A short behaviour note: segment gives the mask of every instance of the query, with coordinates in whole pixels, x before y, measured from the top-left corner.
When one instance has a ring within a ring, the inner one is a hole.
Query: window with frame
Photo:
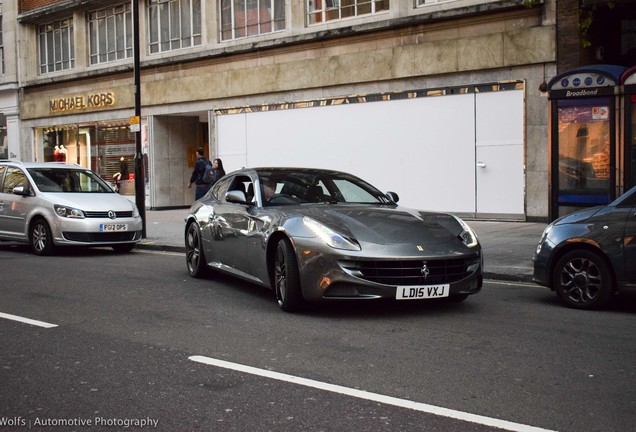
[[[389,10],[390,0],[307,0],[307,7],[308,23],[313,24],[353,17],[372,14]]]
[[[118,5],[90,12],[88,16],[89,46],[89,61],[91,65],[115,61],[132,57],[133,53],[133,28],[132,21],[131,2]]]
[[[73,19],[71,18],[61,20],[52,22],[46,24],[40,25],[38,30],[39,38],[40,73],[44,74],[74,68],[75,64]]]
[[[0,2],[0,75],[5,73],[4,72],[4,49],[3,38],[2,17],[2,5]]]
[[[148,0],[148,12],[149,50],[151,54],[201,45],[202,41],[201,16],[201,0]]]
[[[220,14],[220,40],[229,40],[269,33],[285,29],[285,0],[222,0],[219,2]]]
[[[420,7],[428,5],[441,3],[445,2],[456,1],[454,0],[416,0],[415,7]]]

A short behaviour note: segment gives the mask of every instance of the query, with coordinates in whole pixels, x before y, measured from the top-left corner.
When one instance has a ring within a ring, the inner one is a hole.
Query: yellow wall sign
[[[67,97],[55,98],[49,100],[49,108],[51,112],[57,112],[80,111],[90,109],[95,109],[113,106],[115,102],[115,97],[113,92],[105,92],[86,95],[82,95]]]
[[[132,116],[134,117],[130,117],[129,121],[130,125],[130,131],[133,132],[140,132],[141,128],[140,127],[140,116]]]

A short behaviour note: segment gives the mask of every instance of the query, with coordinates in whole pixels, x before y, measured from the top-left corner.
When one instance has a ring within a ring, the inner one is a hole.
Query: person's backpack
[[[216,175],[215,177],[215,173],[212,162],[213,161],[207,160],[203,177],[202,176],[202,181],[205,183],[209,184],[214,182]]]

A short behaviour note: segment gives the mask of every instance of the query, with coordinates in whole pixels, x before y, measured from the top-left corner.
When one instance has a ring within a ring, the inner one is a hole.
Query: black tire
[[[39,218],[32,222],[29,232],[29,240],[32,251],[37,255],[44,256],[52,255],[55,248],[52,235],[51,230],[46,220]]]
[[[187,226],[185,237],[186,255],[186,262],[188,271],[191,277],[196,278],[204,278],[208,273],[208,269],[203,249],[200,229],[197,223],[193,222]]]
[[[575,250],[567,253],[557,262],[553,276],[553,286],[559,297],[567,306],[578,309],[599,309],[605,306],[609,301],[614,289],[614,284],[611,272],[604,260],[599,254],[588,250]]]
[[[277,245],[273,265],[274,285],[274,289],[278,304],[281,309],[287,312],[293,312],[301,310],[304,303],[301,290],[298,266],[294,250],[289,240],[285,238],[279,241]]]
[[[113,245],[111,246],[113,250],[117,253],[127,253],[133,250],[135,246],[135,243],[127,243],[123,244],[119,244]]]

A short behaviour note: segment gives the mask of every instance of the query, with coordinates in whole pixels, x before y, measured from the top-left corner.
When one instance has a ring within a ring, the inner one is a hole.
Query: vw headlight
[[[54,208],[57,215],[62,217],[71,218],[81,219],[85,218],[84,211],[74,208],[64,206],[60,205],[54,205]]]
[[[459,235],[459,237],[466,246],[471,248],[478,245],[478,240],[477,236],[473,230],[461,219],[456,217],[457,220],[462,227],[462,231]]]
[[[333,248],[338,249],[356,251],[362,250],[358,243],[343,236],[335,232],[329,228],[313,219],[307,217],[303,217],[303,224],[307,227],[316,235],[324,241],[328,245]]]

